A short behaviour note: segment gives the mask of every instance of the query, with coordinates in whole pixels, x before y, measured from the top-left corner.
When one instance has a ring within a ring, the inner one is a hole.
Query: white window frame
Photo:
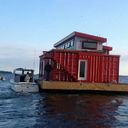
[[[79,60],[78,69],[78,80],[87,80],[87,60]],[[84,77],[80,77],[80,64],[81,62],[85,62],[85,66]]]

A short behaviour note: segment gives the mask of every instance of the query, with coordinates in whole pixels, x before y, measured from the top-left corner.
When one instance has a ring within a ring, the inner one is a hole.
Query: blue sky
[[[19,67],[34,68],[38,74],[39,64],[39,57],[44,50],[49,50],[53,48],[53,44],[67,35],[74,31],[78,31],[81,32],[95,35],[105,37],[108,39],[107,45],[113,46],[112,54],[117,54],[121,55],[120,64],[120,75],[128,75],[128,44],[128,0],[67,0],[0,0],[0,70],[7,70],[11,71],[15,68]]]

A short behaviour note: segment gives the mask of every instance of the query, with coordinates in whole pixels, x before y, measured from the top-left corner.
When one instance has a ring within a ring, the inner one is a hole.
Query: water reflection
[[[47,128],[53,127],[66,128],[70,127],[75,128],[81,127],[82,128],[112,128],[118,126],[119,124],[117,119],[119,114],[118,111],[119,111],[119,107],[122,105],[123,101],[123,97],[114,96],[96,95],[90,95],[84,94],[79,95],[55,94],[42,94],[42,98],[39,103],[38,106],[40,116],[38,120],[37,121],[37,127],[41,127],[39,126],[45,127],[49,127]]]

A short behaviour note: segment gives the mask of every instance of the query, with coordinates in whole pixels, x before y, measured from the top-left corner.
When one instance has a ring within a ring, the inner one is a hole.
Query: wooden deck
[[[67,82],[51,81],[38,81],[38,83],[40,87],[41,90],[48,90],[55,91],[53,90],[64,91],[86,91],[101,92],[111,92],[124,93],[128,94],[128,84],[114,84],[106,83],[108,84],[102,83],[88,83],[72,82]]]

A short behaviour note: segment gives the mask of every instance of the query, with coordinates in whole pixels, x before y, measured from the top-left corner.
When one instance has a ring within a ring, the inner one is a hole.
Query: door
[[[86,80],[87,78],[87,60],[79,60],[79,64],[78,67],[79,65],[78,70],[78,80]]]

